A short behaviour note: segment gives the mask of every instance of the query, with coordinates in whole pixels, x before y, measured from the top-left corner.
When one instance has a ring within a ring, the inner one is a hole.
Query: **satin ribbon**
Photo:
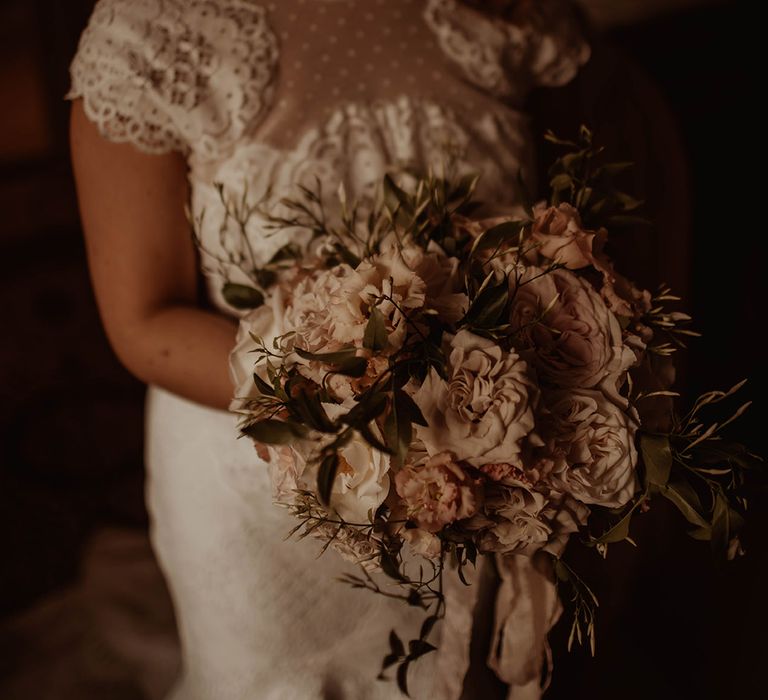
[[[551,672],[551,657],[547,640],[547,635],[558,619],[562,611],[548,557],[535,558],[519,555],[496,555],[495,560],[501,581],[495,596],[493,633],[487,663],[500,679],[510,685],[507,700],[539,700],[548,683]],[[443,587],[446,603],[446,613],[443,622],[437,662],[437,696],[446,700],[460,700],[470,660],[470,643],[475,609],[478,599],[478,575],[475,571],[469,586],[463,585],[454,571],[445,576]],[[546,664],[547,675],[543,688],[541,678]]]
[[[538,700],[549,681],[551,673],[551,657],[548,646],[547,635],[559,618],[562,611],[549,558],[545,555],[538,557],[496,555],[496,562],[501,578],[501,583],[496,598],[494,630],[488,664],[501,679],[510,685],[508,700]],[[542,670],[547,662],[547,678],[543,689],[541,684]]]

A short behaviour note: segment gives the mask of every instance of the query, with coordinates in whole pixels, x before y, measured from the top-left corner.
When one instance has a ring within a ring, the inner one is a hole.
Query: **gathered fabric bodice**
[[[188,156],[192,212],[204,252],[201,260],[212,301],[223,313],[237,314],[221,297],[222,277],[239,275],[226,261],[237,260],[246,244],[261,266],[300,231],[268,232],[263,214],[281,215],[283,198],[297,196],[299,184],[314,190],[321,182],[323,199],[330,212],[338,207],[337,192],[342,182],[348,197],[363,208],[372,201],[385,172],[409,170],[443,172],[449,159],[454,174],[482,173],[477,195],[497,213],[515,208],[518,176],[533,176],[532,141],[521,105],[531,86],[567,83],[590,54],[566,1],[521,2],[508,19],[492,18],[456,0],[285,0],[257,3],[250,0],[100,0],[72,65],[72,97],[83,97],[86,112],[108,139],[131,143],[150,154],[177,150]],[[259,206],[247,223],[247,244],[224,202],[243,202]]]

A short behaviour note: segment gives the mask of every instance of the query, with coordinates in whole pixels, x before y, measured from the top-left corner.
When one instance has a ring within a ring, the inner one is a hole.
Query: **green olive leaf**
[[[306,437],[307,432],[305,427],[292,422],[268,419],[243,427],[241,432],[256,441],[264,444],[281,445],[291,444],[297,440]]]
[[[222,294],[226,302],[231,306],[239,310],[254,309],[263,305],[264,301],[264,294],[256,288],[245,285],[227,282],[222,286]]]
[[[330,505],[330,500],[333,487],[339,464],[339,457],[337,453],[326,455],[322,460],[318,471],[317,482],[318,496],[321,503],[326,506]]]
[[[670,445],[669,437],[643,434],[640,439],[640,446],[644,464],[647,483],[659,486],[665,486],[669,480],[673,461]]]
[[[688,522],[695,526],[704,530],[711,530],[711,525],[700,513],[697,509],[700,503],[698,497],[689,485],[685,482],[670,483],[660,489],[659,493],[675,505]]]
[[[388,341],[388,334],[386,326],[386,321],[380,310],[375,306],[371,309],[371,313],[364,332],[363,345],[365,348],[375,352],[383,350],[386,346]]]

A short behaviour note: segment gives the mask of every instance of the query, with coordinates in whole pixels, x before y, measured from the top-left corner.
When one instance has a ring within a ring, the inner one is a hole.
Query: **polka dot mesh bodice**
[[[477,115],[498,110],[496,96],[467,85],[458,66],[451,67],[439,47],[441,37],[435,30],[442,31],[441,17],[435,6],[449,3],[436,3],[427,14],[422,0],[284,0],[266,5],[272,25],[280,42],[280,75],[277,83],[273,109],[260,127],[260,138],[279,148],[291,148],[307,127],[308,120],[328,120],[341,102],[369,104],[377,102],[395,103],[403,94],[438,103],[460,114]]]
[[[193,215],[205,212],[200,233],[206,252],[202,259],[213,299],[223,312],[232,312],[218,294],[223,270],[220,262],[243,242],[237,231],[227,232],[224,210],[214,183],[221,183],[233,197],[243,194],[269,212],[280,214],[280,200],[295,193],[297,184],[323,183],[328,206],[332,208],[339,183],[365,207],[385,172],[404,168],[441,169],[450,153],[458,173],[481,172],[480,196],[499,212],[513,207],[518,172],[531,173],[531,141],[520,105],[531,86],[567,82],[589,55],[563,0],[519,0],[508,18],[492,18],[456,0],[285,0],[257,3],[246,0],[100,0],[74,60],[72,97],[83,96],[87,112],[108,139],[130,142],[151,154],[180,149],[189,158]],[[296,231],[266,236],[264,220],[255,215],[248,223],[248,236],[260,262],[266,262]]]

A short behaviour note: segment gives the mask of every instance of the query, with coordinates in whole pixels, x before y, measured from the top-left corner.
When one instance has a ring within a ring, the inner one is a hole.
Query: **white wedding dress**
[[[243,241],[231,220],[227,223],[215,183],[223,183],[226,192],[274,207],[300,183],[313,187],[318,177],[330,207],[340,182],[350,197],[367,202],[386,169],[407,166],[442,168],[447,148],[456,156],[459,171],[483,173],[479,194],[497,210],[514,207],[518,170],[531,174],[531,138],[520,105],[533,84],[559,85],[570,80],[589,53],[564,2],[522,2],[514,18],[495,21],[453,0],[100,0],[72,65],[72,98],[82,97],[87,114],[105,137],[156,154],[178,149],[188,157],[192,215],[202,217],[203,269],[212,303],[222,314],[237,314],[220,295],[223,259],[243,254]],[[177,700],[382,700],[402,697],[394,682],[375,681],[392,627],[408,639],[423,619],[419,611],[334,581],[349,565],[330,552],[318,559],[318,542],[283,540],[293,523],[288,514],[272,505],[266,467],[247,440],[237,440],[236,418],[150,386],[147,402],[148,501],[154,546],[172,592],[183,647],[184,671],[171,697]],[[472,609],[457,605],[442,627],[445,651],[425,657],[412,671],[412,697],[458,700],[467,666]],[[294,233],[269,234],[255,217],[246,231],[258,263],[265,263]],[[535,663],[519,697],[537,697],[541,651],[536,649]]]

